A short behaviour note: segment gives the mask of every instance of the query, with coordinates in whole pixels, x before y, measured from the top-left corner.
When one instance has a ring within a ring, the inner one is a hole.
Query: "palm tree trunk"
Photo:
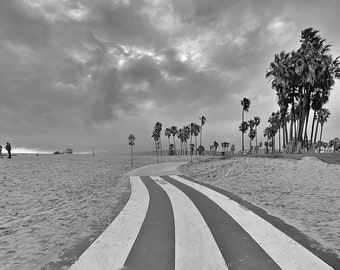
[[[244,132],[242,132],[242,151],[244,151]],[[244,110],[242,110],[242,121],[241,126],[244,121]]]
[[[291,117],[290,130],[290,140],[292,143],[293,139],[294,123],[294,115],[293,117],[294,109],[294,105],[292,105],[291,113]]]
[[[161,138],[159,137],[160,149],[161,155],[162,157],[162,147]]]
[[[300,107],[299,115],[299,119],[298,140],[298,145],[299,143],[302,148],[303,146],[303,133],[305,118],[305,112],[306,102],[305,93],[305,89],[303,89],[303,93],[301,98],[302,98],[302,102],[301,99],[299,105]],[[300,152],[300,149],[299,150]]]
[[[316,143],[317,136],[319,124],[320,122],[320,117],[318,114],[318,117],[316,127],[314,138],[314,143]]]
[[[288,143],[288,131],[287,122],[285,118],[284,129],[284,146],[285,150]]]
[[[173,154],[177,155],[177,153],[175,141],[175,135],[173,135],[174,149],[175,153]]]
[[[202,154],[203,156],[202,145],[202,134],[203,126],[201,123],[200,130],[200,156]]]
[[[281,151],[281,129],[279,126],[279,154]]]
[[[308,142],[308,126],[310,110],[310,95],[311,91],[310,87],[311,89],[310,85],[308,91],[307,89],[306,106],[306,118],[305,129],[305,133],[304,138],[306,142],[305,143],[307,148],[307,152],[309,147]]]
[[[190,133],[190,146],[189,144],[190,155],[193,155],[192,142],[192,136]]]
[[[158,163],[159,157],[158,156],[158,152],[157,141],[155,141],[155,151],[157,159],[157,163]]]
[[[257,126],[255,126],[256,136],[255,134],[256,138],[255,136],[256,142],[256,148],[258,146],[257,135]]]
[[[195,152],[197,156],[197,136],[195,136]]]
[[[310,136],[312,143],[313,141],[314,130],[315,122],[316,114],[316,110],[314,110],[313,117],[312,128],[311,132],[311,136]]]
[[[323,130],[323,124],[321,124],[320,137],[319,141],[321,142]],[[320,143],[319,150],[319,154],[321,149],[321,145]]]

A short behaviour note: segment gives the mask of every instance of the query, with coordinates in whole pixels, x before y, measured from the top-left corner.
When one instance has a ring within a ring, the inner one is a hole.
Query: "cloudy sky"
[[[231,142],[239,151],[241,141],[238,127],[241,121],[241,109],[240,100],[244,97],[250,98],[252,102],[247,119],[259,116],[262,120],[259,130],[259,141],[263,140],[262,132],[270,114],[278,109],[275,94],[264,75],[276,52],[298,49],[301,29],[311,27],[320,30],[320,35],[332,44],[331,53],[335,56],[340,55],[339,17],[340,1],[336,0],[317,1],[313,0],[285,1],[263,0],[76,0],[0,0],[0,145],[10,141],[14,148],[37,149],[44,151],[60,150],[70,146],[77,152],[90,151],[92,146],[98,150],[106,150],[120,153],[129,152],[127,136],[132,133],[136,136],[136,150],[152,149],[151,132],[156,121],[163,123],[163,128],[175,125],[180,127],[191,122],[199,122],[199,116],[203,115],[208,119],[203,131],[204,143],[208,147],[214,140]],[[325,127],[323,140],[329,140],[340,135],[340,82],[337,82],[326,107],[330,109],[332,115]]]

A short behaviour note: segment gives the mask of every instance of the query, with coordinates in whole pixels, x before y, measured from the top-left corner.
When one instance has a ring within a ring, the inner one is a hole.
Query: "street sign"
[[[131,147],[131,167],[133,167],[133,145],[135,145],[135,144],[134,140],[136,139],[133,134],[130,134],[128,138],[129,142],[129,144]]]
[[[136,139],[133,134],[130,134],[128,138],[129,141],[131,142],[135,140]]]

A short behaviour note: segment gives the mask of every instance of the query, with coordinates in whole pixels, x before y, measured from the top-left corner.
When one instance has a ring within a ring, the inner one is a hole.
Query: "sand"
[[[305,157],[299,160],[246,157],[236,157],[228,159],[212,159],[208,161],[195,162],[191,165],[184,165],[179,169],[184,173],[193,177],[197,180],[225,189],[262,208],[272,215],[279,217],[287,223],[294,226],[323,245],[325,249],[332,249],[340,258],[340,165],[325,163],[314,157]]]
[[[130,189],[129,178],[124,174],[131,169],[129,156],[103,156],[77,155],[19,155],[10,159],[4,158],[0,160],[0,266],[0,270],[31,269],[67,269],[113,220],[124,206],[130,196]],[[134,168],[144,165],[156,163],[157,159],[153,156],[135,156],[134,161]],[[175,157],[161,157],[160,162],[173,161]],[[188,156],[183,159],[188,160]]]
[[[52,155],[18,155],[12,159],[2,158],[0,164],[0,270],[33,269],[67,269],[110,223],[124,206],[130,195],[129,178],[125,175],[130,169],[130,156]],[[340,255],[340,181],[340,165],[327,164],[314,158],[305,158],[301,160],[292,160],[240,157],[225,159],[205,157],[194,158],[194,163],[182,166],[180,170],[198,180],[224,188],[259,206],[309,235],[321,243],[326,248],[331,248]],[[153,156],[134,156],[134,168],[155,163],[157,159]],[[160,162],[188,161],[191,157],[168,157],[162,156]]]

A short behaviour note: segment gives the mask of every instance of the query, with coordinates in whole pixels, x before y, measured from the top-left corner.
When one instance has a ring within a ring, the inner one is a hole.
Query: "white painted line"
[[[319,270],[334,269],[311,252],[286,235],[271,224],[260,217],[251,211],[246,209],[236,202],[221,194],[211,189],[180,177],[176,175],[171,175],[170,177],[195,189],[207,196],[216,203],[233,218],[236,222],[240,224],[243,228],[266,252],[283,270],[293,270],[297,269],[302,270]]]
[[[142,225],[144,221],[149,204],[149,194],[147,189],[139,177],[135,176],[130,176],[131,190],[131,195],[129,200],[126,205],[120,213],[101,235],[97,239],[80,257],[70,268],[70,270],[92,270],[96,269],[105,270],[121,269],[125,262],[136,239]]]
[[[170,199],[173,208],[175,227],[175,269],[178,270],[200,269],[205,270],[211,269],[218,270],[222,269],[226,270],[228,268],[208,226],[198,210],[188,196],[176,187],[167,182],[159,177],[156,176],[151,178],[165,190]]]

